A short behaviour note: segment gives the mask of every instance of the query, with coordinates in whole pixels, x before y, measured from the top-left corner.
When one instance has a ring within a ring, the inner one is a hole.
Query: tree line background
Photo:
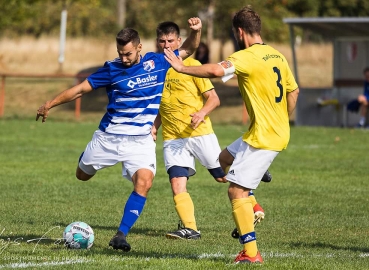
[[[194,16],[199,16],[203,22],[203,35],[214,39],[226,40],[231,37],[231,19],[233,14],[243,6],[250,5],[262,16],[262,35],[266,40],[276,42],[285,42],[289,39],[288,27],[281,21],[285,17],[354,17],[358,16],[362,17],[369,16],[369,0],[250,0],[246,1],[240,0],[56,0],[8,0],[0,2],[0,37],[15,37],[23,35],[38,37],[43,35],[54,36],[59,35],[61,11],[65,8],[68,12],[67,33],[68,37],[94,37],[101,38],[114,36],[121,28],[128,27],[136,29],[140,33],[141,37],[150,38],[154,37],[156,27],[159,22],[169,20],[174,21],[183,29],[187,29],[187,19]],[[307,35],[302,32],[304,38],[313,37],[312,32]]]

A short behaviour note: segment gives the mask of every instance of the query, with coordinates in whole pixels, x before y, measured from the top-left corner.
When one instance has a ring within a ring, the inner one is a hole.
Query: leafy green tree
[[[365,0],[326,0],[320,2],[318,13],[317,15],[320,16],[345,17],[368,16],[369,16],[369,1]]]
[[[60,29],[60,21],[61,13],[64,4],[66,4],[68,13],[67,26],[67,34],[71,36],[100,35],[104,33],[115,33],[117,29],[116,25],[114,1],[90,0],[68,0],[64,1],[42,0],[10,0],[6,1],[0,1],[0,30],[3,35],[17,35],[26,34],[38,37],[43,34],[48,35],[55,35],[59,33]]]
[[[295,0],[293,1],[281,1],[282,3],[281,4],[285,6],[289,11],[295,14],[299,17],[316,16],[319,6],[320,2],[323,2],[319,0]]]
[[[202,16],[204,25],[203,32],[205,39],[209,29],[214,38],[219,39],[223,42],[232,38],[231,29],[231,20],[233,13],[249,3],[261,15],[262,21],[262,34],[266,42],[273,41],[283,42],[288,40],[288,27],[283,22],[283,17],[348,16],[369,16],[369,0],[363,0],[229,0],[126,0],[126,2],[125,26],[137,29],[143,38],[155,38],[155,29],[159,22],[171,20],[176,22],[183,29],[187,29],[187,18],[195,16]],[[31,35],[37,37],[44,35],[58,35],[60,30],[60,22],[61,12],[65,3],[68,12],[67,31],[67,36],[83,36],[102,37],[114,35],[119,31],[117,8],[118,0],[2,0],[0,4],[0,36]],[[207,13],[210,3],[214,10],[212,14]]]

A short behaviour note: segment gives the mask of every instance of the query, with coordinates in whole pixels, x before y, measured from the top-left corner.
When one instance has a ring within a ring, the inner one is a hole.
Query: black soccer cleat
[[[181,220],[178,225],[178,230],[173,232],[169,232],[166,234],[166,238],[171,239],[182,239],[193,240],[200,239],[201,237],[200,231],[196,231],[192,229],[184,227],[183,224],[181,227]]]
[[[237,228],[235,228],[232,232],[231,234],[232,238],[238,239],[239,238],[239,234]]]
[[[130,245],[126,240],[126,238],[123,232],[119,231],[118,231],[114,237],[110,240],[109,245],[113,247],[113,249],[118,250],[123,250],[124,252],[128,252],[131,250],[131,246]]]
[[[261,180],[261,181],[266,182],[271,182],[272,180],[272,176],[268,170],[267,170],[263,176]]]

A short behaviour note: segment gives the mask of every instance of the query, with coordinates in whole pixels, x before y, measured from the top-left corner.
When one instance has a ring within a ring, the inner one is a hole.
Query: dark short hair
[[[131,28],[127,28],[123,29],[117,34],[116,39],[117,44],[124,46],[130,42],[132,42],[133,45],[136,46],[139,44],[140,44],[140,39],[139,35],[137,31]]]
[[[369,72],[369,66],[367,67],[365,67],[363,71],[364,75],[366,72]]]
[[[170,21],[166,21],[159,24],[156,29],[157,38],[162,36],[174,33],[178,38],[180,35],[180,31],[179,26],[175,23]]]
[[[235,29],[240,28],[247,33],[251,35],[257,34],[260,35],[261,31],[261,20],[259,15],[253,10],[252,10],[251,6],[247,6],[245,7],[244,7],[235,14],[233,18],[232,24]]]

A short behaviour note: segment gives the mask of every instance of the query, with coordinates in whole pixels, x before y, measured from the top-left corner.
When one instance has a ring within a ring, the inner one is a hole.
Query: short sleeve
[[[96,71],[96,72],[90,75],[87,79],[88,81],[91,85],[93,89],[97,89],[100,88],[105,87],[111,84],[110,73],[110,67],[108,63],[109,62],[105,62],[104,66]]]

